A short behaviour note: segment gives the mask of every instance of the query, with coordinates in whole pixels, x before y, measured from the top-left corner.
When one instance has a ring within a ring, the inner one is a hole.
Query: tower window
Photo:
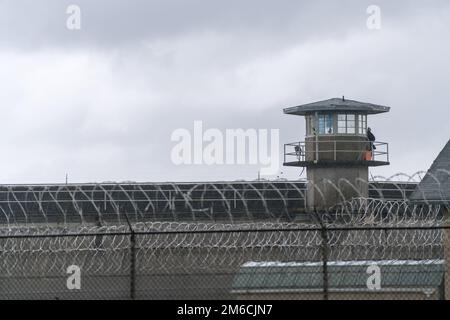
[[[319,134],[333,134],[333,116],[330,114],[320,114],[318,120],[319,120],[318,123],[319,130],[318,131]]]
[[[363,135],[366,134],[367,130],[367,115],[358,115],[358,133]]]
[[[338,133],[349,134],[355,134],[356,130],[356,118],[354,114],[338,114]]]

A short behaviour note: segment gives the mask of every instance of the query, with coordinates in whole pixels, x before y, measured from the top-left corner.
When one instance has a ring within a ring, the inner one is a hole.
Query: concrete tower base
[[[341,167],[332,166],[334,167],[307,167],[307,193],[306,202],[308,210],[325,210],[341,202],[357,197],[368,197],[368,166],[348,167],[343,166]]]

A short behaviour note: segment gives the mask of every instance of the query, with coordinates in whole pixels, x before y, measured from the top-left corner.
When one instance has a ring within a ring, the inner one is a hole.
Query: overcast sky
[[[171,151],[175,144],[170,138],[174,129],[185,128],[192,131],[194,120],[202,120],[204,128],[231,129],[280,129],[280,144],[304,139],[305,124],[303,117],[283,115],[282,108],[344,95],[348,98],[391,106],[391,113],[369,116],[369,122],[378,140],[390,142],[391,166],[371,169],[371,174],[387,176],[399,172],[411,174],[419,170],[427,170],[450,136],[450,1],[356,1],[180,0],[176,1],[48,0],[0,0],[0,92],[2,149],[0,160],[0,183],[33,183],[64,182],[65,174],[69,173],[69,182],[231,180],[256,178],[259,166],[255,165],[175,165],[171,159]],[[81,8],[81,30],[70,30],[65,26],[69,15],[65,11],[73,3]],[[368,5],[377,5],[381,10],[381,28],[375,31],[366,27]],[[296,168],[280,168],[279,177],[297,179],[301,170]]]

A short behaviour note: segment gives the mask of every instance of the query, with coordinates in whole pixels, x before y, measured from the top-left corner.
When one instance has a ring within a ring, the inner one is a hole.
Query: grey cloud
[[[450,28],[450,5],[445,1],[424,2],[416,1],[378,1],[382,11],[382,30],[373,32],[365,27],[367,1],[311,2],[288,1],[47,1],[1,1],[0,6],[0,69],[3,153],[0,176],[1,182],[44,182],[63,181],[65,173],[69,172],[70,181],[134,180],[138,181],[248,179],[256,178],[258,168],[254,166],[174,166],[170,160],[171,143],[169,134],[178,128],[192,129],[193,120],[203,120],[206,127],[224,130],[228,128],[279,128],[281,144],[303,139],[304,123],[303,118],[283,115],[282,107],[344,95],[348,98],[390,105],[392,113],[372,117],[369,121],[379,139],[391,142],[391,167],[373,169],[373,173],[387,176],[400,171],[426,170],[437,153],[448,139],[450,131],[447,124],[450,114],[446,96],[450,79],[450,46],[447,41]],[[65,8],[73,2],[82,7],[82,31],[73,33],[65,29]],[[301,170],[282,167],[283,177],[297,178]]]
[[[363,26],[366,18],[365,9],[374,2],[349,0],[341,1],[294,1],[250,0],[246,1],[232,0],[227,1],[215,0],[208,1],[200,0],[131,0],[127,1],[117,0],[44,0],[40,1],[30,0],[3,0],[0,4],[0,44],[4,46],[12,46],[24,49],[40,48],[50,46],[85,47],[94,46],[118,48],[125,45],[136,45],[145,40],[155,40],[192,33],[216,32],[234,35],[247,33],[260,38],[266,37],[270,45],[280,45],[294,42],[326,37],[344,37],[353,29]],[[427,11],[430,5],[436,10],[447,5],[445,0],[429,1],[426,6],[420,1],[378,1],[377,3],[385,9],[383,13],[386,19],[396,21],[403,19],[416,10]],[[75,32],[66,29],[66,9],[71,3],[80,6],[82,14],[82,30]]]

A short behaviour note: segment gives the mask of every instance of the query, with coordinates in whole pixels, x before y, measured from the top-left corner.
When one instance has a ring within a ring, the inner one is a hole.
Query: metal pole
[[[321,231],[322,237],[322,249],[323,269],[323,296],[324,300],[328,300],[328,285],[329,287],[328,278],[327,262],[328,258],[328,247],[327,249],[328,242],[327,231],[325,225],[322,224],[322,233]]]
[[[130,231],[130,298],[131,300],[135,300],[135,289],[136,269],[136,248],[135,233],[130,222],[128,218],[128,216],[125,212],[125,217],[129,227]]]
[[[136,267],[136,252],[135,239],[135,235],[134,231],[131,231],[130,242],[131,245],[130,252],[130,298],[131,300],[135,300],[135,291]]]
[[[315,160],[318,161],[319,159],[319,151],[318,146],[319,148],[318,132],[319,128],[318,130],[319,121],[318,116],[318,112],[315,112],[315,136],[316,148],[315,152],[316,156]]]
[[[386,143],[387,157],[387,162],[389,162],[389,145],[390,144]]]
[[[334,140],[334,161],[336,161],[336,140]]]

